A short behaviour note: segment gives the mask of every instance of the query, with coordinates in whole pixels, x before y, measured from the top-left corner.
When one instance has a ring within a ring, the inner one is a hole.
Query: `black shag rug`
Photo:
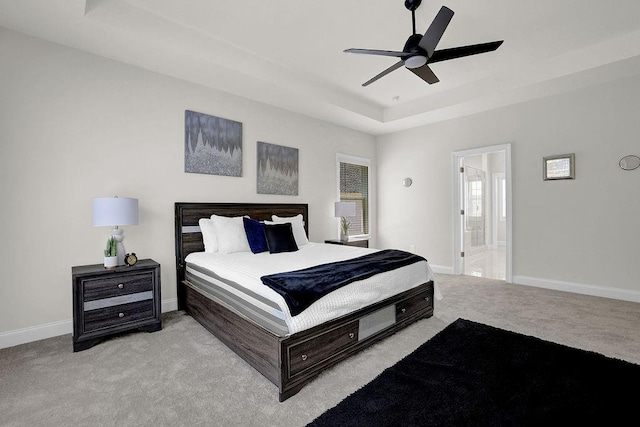
[[[387,369],[372,381],[314,420],[309,426],[466,426],[579,425],[637,425],[638,392],[634,387],[640,387],[640,366],[627,362],[462,319],[458,319],[401,361]]]

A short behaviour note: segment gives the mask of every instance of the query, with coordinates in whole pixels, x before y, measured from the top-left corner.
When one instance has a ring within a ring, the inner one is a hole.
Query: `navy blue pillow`
[[[249,218],[243,217],[244,228],[251,251],[255,254],[256,253],[264,252],[268,250],[267,242],[265,237],[264,228],[264,224],[258,221]]]
[[[270,253],[291,252],[299,250],[293,234],[291,223],[284,223],[280,224],[264,224],[264,233],[266,238],[268,249]]]

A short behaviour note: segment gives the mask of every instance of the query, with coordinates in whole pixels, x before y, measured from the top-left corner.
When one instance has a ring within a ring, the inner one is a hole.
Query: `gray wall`
[[[9,31],[0,28],[0,172],[2,240],[0,247],[0,345],[10,343],[15,331],[34,339],[71,332],[71,266],[103,262],[102,250],[111,229],[91,227],[91,200],[95,197],[121,196],[138,198],[140,206],[139,226],[125,226],[125,247],[142,258],[152,258],[162,264],[162,297],[165,308],[175,307],[176,289],[174,250],[174,201],[261,202],[285,202],[310,203],[310,237],[313,242],[337,237],[333,206],[336,199],[336,152],[370,158],[375,165],[375,139],[371,136],[259,103],[202,87]],[[243,122],[243,176],[239,178],[184,173],[184,113],[187,109]],[[256,191],[256,141],[263,141],[299,149],[299,196],[258,195]],[[375,204],[371,219],[375,224]]]
[[[640,77],[635,77],[389,135],[377,137],[379,193],[379,245],[385,247],[414,248],[442,270],[453,269],[453,246],[452,151],[510,143],[512,147],[513,197],[513,274],[515,282],[584,292],[640,301],[640,283],[635,266],[640,258],[640,227],[637,222],[640,212],[640,170],[622,171],[618,166],[619,159],[628,154],[640,154],[639,131]],[[576,180],[548,182],[542,181],[542,157],[566,153],[576,153]],[[414,186],[403,189],[400,181],[406,176],[413,177]]]

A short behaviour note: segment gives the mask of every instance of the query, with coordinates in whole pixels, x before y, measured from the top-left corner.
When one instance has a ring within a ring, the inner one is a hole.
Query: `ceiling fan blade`
[[[355,49],[347,49],[343,51],[346,53],[367,54],[374,55],[386,56],[399,57],[404,57],[409,55],[405,52],[395,51],[382,50],[362,49]]]
[[[426,51],[429,57],[433,55],[436,47],[453,16],[455,12],[443,5],[420,41],[418,46]]]
[[[425,64],[419,68],[409,69],[411,71],[419,77],[428,83],[433,84],[439,82],[438,77],[434,73],[429,66]]]
[[[399,61],[399,62],[386,69],[377,75],[366,82],[361,85],[363,86],[367,86],[382,77],[399,68],[403,66],[403,61]]]
[[[432,63],[444,61],[458,58],[472,55],[494,51],[504,42],[502,41],[495,41],[486,43],[457,47],[435,51],[433,55],[428,59],[428,63]]]

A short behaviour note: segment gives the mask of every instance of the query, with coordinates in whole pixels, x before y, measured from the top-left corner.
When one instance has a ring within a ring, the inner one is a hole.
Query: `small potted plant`
[[[346,217],[341,217],[340,226],[341,231],[340,236],[340,240],[344,242],[348,241],[349,240],[349,236],[348,232],[350,224]]]
[[[105,268],[111,269],[116,268],[118,264],[117,249],[117,243],[114,237],[112,235],[107,241],[106,247],[104,251],[104,264]]]

